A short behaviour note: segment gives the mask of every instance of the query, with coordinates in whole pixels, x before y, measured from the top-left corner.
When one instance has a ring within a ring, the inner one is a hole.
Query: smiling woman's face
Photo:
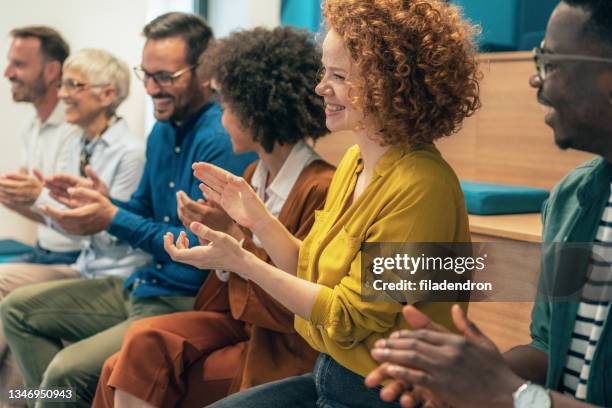
[[[69,91],[65,86],[61,88],[58,95],[65,105],[65,121],[84,127],[90,124],[101,115],[105,115],[108,107],[108,103],[105,104],[100,96],[101,89],[91,84],[89,80],[79,69],[69,67],[64,70],[62,77],[62,82],[71,82],[83,85]]]
[[[362,111],[353,106],[352,99],[351,87],[347,80],[354,79],[356,75],[356,67],[340,36],[332,29],[326,35],[322,48],[322,54],[323,74],[316,88],[317,94],[323,97],[325,102],[326,126],[330,131],[353,130],[357,128],[362,124],[364,116]]]

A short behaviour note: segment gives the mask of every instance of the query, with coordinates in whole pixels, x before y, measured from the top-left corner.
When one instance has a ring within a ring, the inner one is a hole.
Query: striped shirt
[[[579,305],[563,375],[563,392],[580,400],[585,400],[587,395],[588,382],[591,364],[601,334],[610,309],[610,299],[612,299],[612,192],[602,216],[593,246],[589,267],[589,272],[582,293],[581,301]]]

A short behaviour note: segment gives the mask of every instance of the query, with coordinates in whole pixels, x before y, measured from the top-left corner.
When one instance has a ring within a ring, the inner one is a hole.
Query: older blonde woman
[[[144,152],[142,140],[131,133],[125,121],[117,116],[117,109],[129,94],[130,74],[127,65],[103,49],[85,49],[69,57],[64,64],[62,80],[59,85],[59,96],[65,105],[67,121],[78,126],[82,132],[81,138],[75,139],[61,163],[63,173],[47,177],[45,190],[35,205],[51,226],[53,217],[61,207],[75,205],[68,197],[66,188],[79,185],[94,185],[114,199],[126,200],[136,188],[144,167]],[[85,313],[79,308],[70,313],[54,314],[52,311],[79,294],[70,287],[84,278],[108,278],[98,280],[121,291],[123,279],[136,267],[148,262],[148,257],[143,252],[134,250],[127,244],[102,232],[91,236],[80,238],[83,250],[74,265],[53,265],[44,267],[61,269],[66,279],[27,286],[14,290],[1,304],[5,334],[23,374],[26,386],[38,387],[42,380],[42,374],[48,365],[65,365],[61,358],[52,359],[61,349],[61,339],[76,340],[88,327],[72,324],[76,313]],[[44,338],[43,345],[33,348],[26,337]],[[116,296],[101,296],[100,301],[116,302]],[[91,320],[104,318],[88,312]],[[78,342],[67,349],[79,347]],[[83,357],[76,352],[75,357]],[[61,334],[58,328],[65,330]]]

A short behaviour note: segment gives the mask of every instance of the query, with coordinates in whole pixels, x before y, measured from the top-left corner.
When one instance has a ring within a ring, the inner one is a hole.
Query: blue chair
[[[9,262],[16,260],[20,257],[32,251],[33,249],[32,247],[17,241],[9,239],[4,240],[0,240],[0,263],[4,263]]]

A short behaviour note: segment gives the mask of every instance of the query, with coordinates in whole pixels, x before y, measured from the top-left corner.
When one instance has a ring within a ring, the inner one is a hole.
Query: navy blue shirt
[[[157,122],[148,139],[144,172],[136,191],[127,202],[113,201],[119,208],[108,230],[113,235],[128,242],[135,248],[140,248],[153,256],[153,263],[137,269],[126,281],[125,288],[133,286],[133,295],[137,297],[170,296],[194,296],[207,276],[207,271],[203,271],[184,264],[173,262],[163,248],[163,235],[170,230],[176,238],[184,228],[178,217],[177,211],[176,192],[182,190],[195,199],[202,196],[198,187],[199,182],[193,175],[191,164],[202,161],[212,163],[240,176],[247,166],[258,157],[254,153],[235,155],[232,151],[231,140],[221,124],[222,111],[217,102],[211,102],[178,126],[165,122]],[[196,237],[189,232],[189,239],[192,244],[198,243]]]

